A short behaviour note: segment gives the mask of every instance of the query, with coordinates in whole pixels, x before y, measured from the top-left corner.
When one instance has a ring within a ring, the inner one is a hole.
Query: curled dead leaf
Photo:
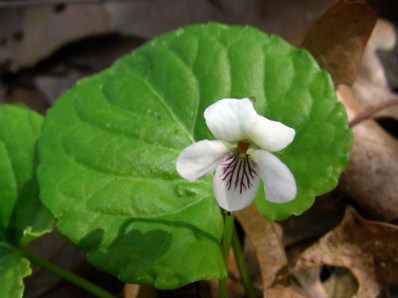
[[[380,222],[367,220],[358,215],[353,208],[347,208],[345,217],[340,225],[335,229],[324,236],[315,244],[311,246],[302,253],[295,263],[294,270],[298,270],[306,268],[316,268],[324,265],[344,267],[348,268],[356,278],[359,287],[355,297],[368,298],[372,298],[377,297],[382,287],[390,286],[398,283],[398,256],[395,254],[398,249],[398,229],[396,226]]]
[[[382,103],[398,97],[395,93],[391,91],[388,85],[385,70],[376,51],[389,51],[393,49],[396,43],[396,36],[394,26],[390,23],[384,20],[378,20],[366,47],[360,67],[358,75],[352,87],[354,95],[365,109],[367,109]],[[390,117],[398,120],[398,105],[387,109],[384,109],[378,112],[375,116]]]
[[[273,284],[277,272],[287,265],[287,259],[282,241],[281,233],[281,229],[277,223],[265,220],[259,213],[255,206],[252,205],[247,208],[236,213],[236,217],[243,228],[254,249],[260,268],[262,279],[262,284],[264,288],[269,288]]]
[[[279,280],[278,278],[280,273],[287,265],[287,258],[282,240],[282,229],[277,223],[268,221],[263,218],[255,206],[253,204],[247,208],[236,213],[236,217],[243,229],[252,246],[260,268],[263,297],[270,298],[302,298],[305,297],[295,291],[292,287],[278,284]]]
[[[365,47],[368,39],[376,22],[376,16],[369,8],[364,0],[349,1],[347,0],[341,0],[333,6],[311,27],[304,40],[302,46],[310,51],[322,68],[330,72],[336,85],[341,84],[346,84],[351,85],[355,80]]]
[[[353,127],[353,146],[348,167],[341,177],[339,186],[343,192],[371,217],[379,219],[390,220],[398,218],[398,174],[398,141],[385,132],[374,120],[366,120]],[[350,88],[341,84],[337,91],[337,95],[340,101],[344,104],[350,120],[363,111],[362,107],[354,97]]]

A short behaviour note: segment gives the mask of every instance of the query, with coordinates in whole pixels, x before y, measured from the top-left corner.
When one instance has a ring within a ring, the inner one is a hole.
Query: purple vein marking
[[[257,174],[256,169],[257,165],[246,153],[243,157],[237,152],[232,153],[223,161],[222,166],[223,166],[222,171],[221,178],[226,184],[227,189],[229,190],[233,187],[234,190],[239,189],[240,194],[249,189],[253,186],[252,182]]]

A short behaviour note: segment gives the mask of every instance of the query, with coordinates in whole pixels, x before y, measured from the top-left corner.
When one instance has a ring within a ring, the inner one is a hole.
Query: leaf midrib
[[[182,122],[181,122],[179,118],[172,110],[162,97],[152,85],[145,79],[146,80],[142,80],[144,83],[155,96],[158,100],[163,106],[172,118],[174,121],[181,129],[191,141],[191,142],[195,142],[194,138],[193,137]]]

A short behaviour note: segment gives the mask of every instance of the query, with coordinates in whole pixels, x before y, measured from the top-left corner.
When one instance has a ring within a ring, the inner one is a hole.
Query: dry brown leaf
[[[359,207],[365,211],[370,217],[379,219],[390,220],[398,218],[398,141],[385,132],[374,120],[366,120],[353,127],[353,147],[350,156],[349,165],[340,180],[339,186],[347,196],[357,203]],[[353,96],[350,88],[341,84],[336,92],[339,99],[344,105],[348,114],[348,118],[351,120],[363,110],[358,102]]]
[[[286,287],[276,286],[276,287],[266,290],[263,294],[263,298],[305,298],[308,296],[305,296],[296,292],[292,287]]]
[[[157,291],[154,287],[146,285],[132,284],[127,284],[124,286],[123,297],[124,298],[155,298],[159,295],[157,295]]]
[[[237,23],[253,25],[269,33],[281,35],[285,39],[296,46],[300,45],[308,29],[313,23],[320,16],[332,5],[338,0],[270,0],[266,1],[260,0],[212,0],[211,2],[232,17],[232,22]]]
[[[7,40],[5,46],[1,46],[4,51],[8,51],[12,54],[11,58],[19,65],[26,66],[30,66],[34,64],[39,60],[45,58],[66,43],[86,36],[107,32],[109,32],[108,25],[108,16],[103,7],[95,4],[83,4],[79,5],[67,5],[64,10],[57,12],[54,9],[55,5],[47,5],[19,9],[23,11],[21,15],[22,19],[21,37],[17,39],[13,38]]]
[[[362,60],[357,78],[353,85],[353,93],[358,100],[365,109],[369,108],[397,97],[389,88],[384,68],[377,54],[378,50],[388,51],[393,49],[396,42],[396,37],[394,27],[392,24],[384,20],[379,20],[373,31],[368,43]],[[376,117],[381,116],[394,118],[398,120],[398,105],[387,109],[383,109],[375,115]]]
[[[257,259],[260,268],[262,288],[263,288],[263,297],[272,298],[291,298],[304,298],[290,287],[283,287],[279,285],[275,285],[277,275],[287,264],[287,259],[283,243],[282,242],[282,231],[280,227],[277,223],[265,220],[254,205],[252,205],[247,208],[236,213],[236,216],[251,243]]]
[[[300,44],[308,27],[337,0],[300,0],[300,4],[295,0],[276,0],[272,1],[252,0],[214,0],[210,1],[182,0],[167,1],[159,0],[150,0],[144,1],[132,0],[127,3],[106,3],[105,7],[110,15],[110,28],[123,33],[148,38],[178,27],[192,23],[215,21],[236,24],[246,24],[255,26],[269,33],[278,34],[296,45]]]
[[[146,0],[148,1],[135,0],[129,1],[104,3],[104,7],[110,16],[110,20],[109,24],[110,30],[114,30],[121,33],[146,38],[150,38],[170,30],[192,23],[207,22],[211,20],[217,20],[223,22],[232,20],[216,9],[209,1],[181,0],[166,1],[162,0]]]
[[[364,0],[340,0],[337,4],[330,8],[312,27],[303,41],[302,46],[310,51],[318,62],[320,66],[330,72],[336,85],[341,84],[346,84],[351,85],[355,80],[365,47],[368,39],[376,22],[376,16],[369,8]]]
[[[381,50],[386,51],[391,50],[395,47],[396,39],[395,32],[393,24],[392,24],[387,21],[379,19],[376,24],[368,41],[363,57],[360,67],[360,71],[359,75],[373,83],[385,88],[388,87],[387,81],[383,67],[381,62],[377,55],[376,51]]]
[[[28,7],[9,10],[5,13],[0,13],[0,37],[7,40],[7,47],[0,46],[0,62],[7,60],[14,60],[21,65],[32,65],[38,60],[43,58],[67,42],[95,34],[114,32],[145,38],[150,38],[167,31],[192,23],[215,21],[233,24],[247,24],[252,25],[274,34],[278,34],[294,44],[299,45],[310,25],[337,0],[303,0],[299,3],[295,0],[269,1],[253,0],[247,1],[225,0],[202,1],[190,0],[176,0],[172,1],[154,0],[141,1],[137,0],[111,2],[87,4],[67,4],[62,11],[56,12],[55,6]],[[17,32],[23,38],[13,40]],[[26,57],[27,48],[32,54]]]
[[[340,225],[302,253],[295,264],[295,270],[318,267],[325,265],[344,267],[348,268],[353,274],[357,280],[359,286],[355,297],[368,298],[376,298],[383,286],[390,286],[398,282],[398,257],[396,253],[398,250],[398,229],[396,226],[380,222],[367,220],[358,215],[353,208],[347,208],[345,217]]]
[[[242,226],[248,238],[252,244],[259,263],[262,279],[262,284],[264,288],[269,288],[274,282],[277,272],[287,264],[287,259],[282,241],[281,233],[281,229],[277,223],[265,220],[254,205],[252,205],[236,213],[236,217]]]

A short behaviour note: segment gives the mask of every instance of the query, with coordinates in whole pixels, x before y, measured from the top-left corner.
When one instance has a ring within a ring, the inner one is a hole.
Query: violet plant
[[[17,108],[23,119],[15,125],[10,107],[3,106],[0,115],[0,168],[5,175],[0,181],[2,187],[0,221],[0,297],[21,297],[23,288],[22,278],[30,273],[28,260],[39,263],[101,297],[112,296],[99,288],[70,276],[61,269],[36,258],[24,249],[27,242],[50,230],[53,221],[46,210],[54,217],[58,229],[69,241],[86,254],[88,261],[99,269],[114,275],[124,282],[150,284],[160,289],[173,289],[198,280],[220,279],[219,297],[225,297],[226,265],[234,222],[231,212],[244,208],[254,201],[262,215],[269,220],[282,220],[292,215],[298,215],[311,206],[316,196],[331,190],[347,163],[352,139],[344,109],[336,99],[330,76],[321,70],[308,52],[293,47],[277,36],[270,36],[250,26],[228,26],[216,23],[192,25],[158,37],[118,60],[109,69],[83,80],[62,96],[47,113],[41,130],[41,117],[25,109]],[[26,181],[37,187],[30,189],[35,212],[26,212]],[[12,142],[21,142],[15,156],[3,148],[10,148]],[[12,213],[19,213],[21,222],[9,221]],[[35,130],[26,138],[32,124]],[[36,153],[36,139],[38,143],[38,161]],[[255,97],[255,104],[248,98]],[[20,167],[25,162],[29,167]]]

